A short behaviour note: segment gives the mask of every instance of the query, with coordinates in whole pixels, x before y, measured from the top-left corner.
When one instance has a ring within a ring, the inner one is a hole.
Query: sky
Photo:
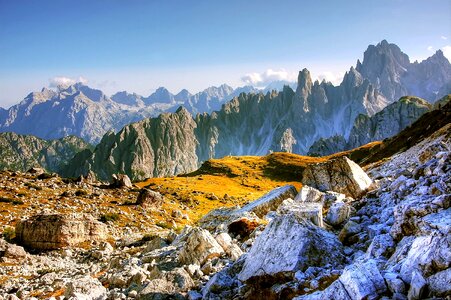
[[[161,85],[175,93],[184,88],[194,93],[211,86],[226,83],[235,87],[249,84],[263,86],[272,80],[294,81],[299,70],[305,67],[311,71],[314,78],[325,79],[338,83],[345,72],[361,58],[369,44],[376,44],[384,39],[397,45],[414,60],[423,60],[442,48],[446,56],[451,60],[451,0],[408,0],[348,1],[326,0],[318,1],[276,0],[195,0],[52,0],[0,0],[0,106],[6,108],[21,101],[28,93],[59,84],[81,81],[92,87],[101,89],[108,95],[124,90],[147,96]]]

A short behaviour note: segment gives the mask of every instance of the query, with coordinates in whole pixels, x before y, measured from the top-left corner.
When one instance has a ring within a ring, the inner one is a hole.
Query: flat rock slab
[[[285,185],[285,186],[274,189],[269,192],[258,199],[246,205],[237,211],[235,213],[239,214],[247,212],[252,212],[256,214],[260,218],[264,217],[268,212],[277,210],[278,206],[285,200],[289,198],[293,199],[297,196],[297,191],[295,187],[291,185]]]

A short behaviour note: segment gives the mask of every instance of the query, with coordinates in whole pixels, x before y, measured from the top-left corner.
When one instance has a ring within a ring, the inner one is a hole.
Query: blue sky
[[[22,100],[27,93],[67,78],[87,81],[88,85],[102,89],[108,94],[121,90],[140,93],[146,96],[159,86],[165,86],[175,93],[183,87],[195,92],[212,85],[226,83],[236,86],[251,82],[262,85],[267,78],[292,79],[301,68],[308,67],[315,77],[325,77],[335,82],[363,53],[367,46],[385,39],[396,44],[413,59],[424,59],[443,47],[451,52],[451,0],[309,1],[232,0],[224,1],[155,0],[141,1],[106,0],[74,1],[64,0],[46,1],[0,0],[0,106],[7,107]]]

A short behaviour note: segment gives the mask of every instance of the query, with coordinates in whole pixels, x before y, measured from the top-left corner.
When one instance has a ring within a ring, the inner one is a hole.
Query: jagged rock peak
[[[304,112],[306,112],[310,110],[309,104],[308,102],[308,98],[311,93],[313,84],[312,81],[310,73],[305,67],[303,70],[299,72],[298,77],[298,85],[296,91],[296,96],[302,103]]]

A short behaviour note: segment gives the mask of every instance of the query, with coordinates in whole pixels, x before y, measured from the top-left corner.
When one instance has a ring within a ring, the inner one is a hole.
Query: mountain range
[[[32,93],[19,104],[1,112],[1,131],[13,131],[51,138],[72,134],[80,136],[91,142],[99,142],[93,151],[86,149],[75,156],[62,173],[67,176],[77,176],[93,170],[101,179],[108,179],[113,173],[126,173],[135,181],[151,177],[169,176],[194,171],[204,160],[231,155],[264,155],[273,151],[282,151],[303,154],[325,154],[329,151],[357,146],[370,141],[387,137],[397,133],[431,108],[425,100],[413,97],[401,98],[407,95],[416,94],[432,102],[449,93],[451,85],[451,65],[440,50],[424,61],[411,63],[407,55],[402,52],[399,47],[384,40],[375,46],[371,45],[365,52],[363,61],[358,60],[356,66],[349,69],[340,85],[336,86],[323,80],[313,82],[309,71],[305,69],[299,72],[296,90],[286,85],[281,90],[263,91],[250,87],[235,89],[225,85],[210,88],[193,96],[186,89],[175,95],[164,88],[160,88],[147,98],[125,92],[118,93],[109,98],[100,91],[78,84],[52,91],[44,88],[40,93]]]
[[[70,135],[81,137],[90,143],[96,144],[108,130],[118,131],[127,124],[141,120],[145,118],[158,116],[161,112],[175,112],[179,106],[184,106],[194,114],[200,112],[210,112],[215,109],[219,109],[224,102],[243,92],[256,91],[253,87],[248,86],[235,89],[225,84],[218,87],[211,87],[192,96],[186,89],[175,95],[171,94],[167,89],[160,87],[152,94],[146,98],[134,93],[119,92],[110,97],[106,96],[102,91],[93,89],[79,82],[70,86],[59,86],[57,91],[45,88],[38,92],[30,93],[23,101],[7,110],[0,108],[0,132],[15,132],[19,134],[30,134],[45,139],[56,139]]]

